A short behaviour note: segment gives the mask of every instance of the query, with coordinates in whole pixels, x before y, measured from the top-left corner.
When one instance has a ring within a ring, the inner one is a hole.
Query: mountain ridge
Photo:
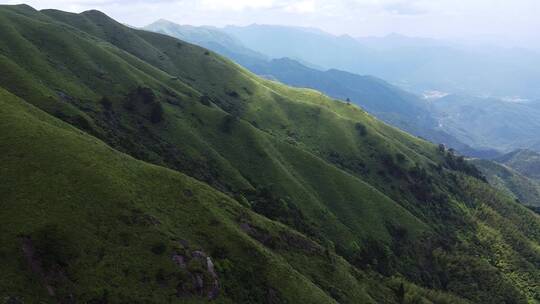
[[[65,299],[164,302],[206,302],[218,276],[220,289],[215,302],[412,303],[419,300],[437,303],[501,303],[512,301],[523,304],[539,295],[533,285],[537,278],[539,217],[487,185],[477,170],[456,154],[386,125],[355,106],[331,99],[316,91],[292,88],[258,77],[213,52],[167,36],[128,28],[99,13],[72,14],[56,11],[18,13],[17,8],[1,6],[0,25],[7,30],[0,32],[0,66],[5,72],[0,76],[1,120],[3,147],[3,165],[9,185],[1,188],[2,197],[9,197],[10,212],[4,214],[3,223],[11,228],[0,232],[2,265],[8,265],[8,275],[0,280],[2,296],[28,300],[47,299],[61,301]],[[33,271],[24,254],[34,248],[38,254],[26,256],[45,267],[45,272]],[[36,176],[41,192],[24,181],[28,176]],[[41,109],[41,114],[27,114],[25,102]],[[107,184],[110,175],[119,177],[113,185]],[[55,295],[47,295],[47,286],[53,286]],[[41,123],[60,125],[65,132]],[[469,289],[470,280],[478,282],[477,288]],[[17,208],[33,211],[16,215]],[[108,239],[103,236],[108,231],[117,232]],[[99,151],[89,147],[98,141]],[[71,189],[64,196],[59,189]]]
[[[540,58],[536,52],[525,52],[518,50],[502,52],[500,48],[482,48],[449,46],[445,42],[426,46],[422,44],[412,46],[399,47],[401,41],[393,41],[394,48],[382,47],[379,42],[367,41],[360,42],[354,39],[342,39],[338,36],[319,35],[314,33],[306,33],[290,28],[275,28],[271,25],[256,27],[247,27],[225,28],[225,31],[239,39],[248,47],[274,58],[288,57],[299,58],[326,68],[335,68],[355,73],[374,75],[387,80],[408,90],[419,94],[428,90],[435,90],[477,96],[521,96],[522,98],[537,99],[539,92],[531,88],[534,82],[532,79],[538,79],[540,71],[528,67],[537,66]],[[510,80],[505,77],[509,74],[519,74],[519,79]],[[411,37],[410,42],[415,42]]]
[[[432,115],[429,104],[415,95],[408,93],[381,80],[372,76],[363,76],[333,69],[323,71],[311,68],[309,63],[305,64],[289,58],[271,59],[253,58],[245,53],[238,53],[234,51],[237,45],[230,46],[217,40],[207,41],[204,33],[189,35],[181,33],[186,29],[169,21],[165,30],[160,30],[159,26],[154,25],[145,28],[162,33],[166,32],[176,38],[186,38],[191,42],[210,49],[235,61],[255,73],[271,79],[276,79],[286,84],[301,87],[316,89],[336,98],[354,103],[361,106],[380,119],[406,131],[434,142],[443,143],[467,155],[476,156],[490,154],[489,150],[483,151],[474,149],[464,144],[451,135],[439,129],[437,120]],[[214,29],[214,36],[227,34]],[[185,31],[196,33],[192,27]]]

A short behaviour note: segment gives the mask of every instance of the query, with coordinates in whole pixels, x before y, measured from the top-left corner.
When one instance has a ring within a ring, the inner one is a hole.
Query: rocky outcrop
[[[210,256],[200,250],[190,250],[186,242],[182,242],[181,248],[173,253],[172,259],[179,269],[183,280],[177,287],[177,296],[182,297],[190,297],[195,296],[206,297],[210,300],[216,299],[219,294],[219,279],[213,262]]]

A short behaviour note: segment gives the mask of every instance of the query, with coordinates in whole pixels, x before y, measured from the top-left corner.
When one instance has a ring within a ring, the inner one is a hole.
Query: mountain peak
[[[166,19],[162,18],[159,19],[147,25],[148,28],[148,26],[161,25],[178,25],[176,23]]]
[[[102,16],[109,17],[106,14],[98,10],[93,9],[91,10],[84,11],[80,14],[85,15]]]

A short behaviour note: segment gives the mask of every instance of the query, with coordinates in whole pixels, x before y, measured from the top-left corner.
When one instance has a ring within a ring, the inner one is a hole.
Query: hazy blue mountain
[[[441,129],[453,135],[463,142],[477,148],[490,147],[505,151],[511,151],[517,148],[525,148],[536,149],[540,148],[538,134],[540,130],[540,107],[534,103],[519,102],[489,98],[472,97],[460,95],[449,95],[432,102],[433,113],[437,118]]]
[[[165,34],[191,42],[208,48],[235,61],[258,75],[290,85],[318,90],[335,98],[349,101],[361,106],[376,117],[403,130],[437,143],[444,143],[468,155],[481,156],[492,155],[490,151],[475,150],[459,141],[451,135],[442,130],[438,129],[436,120],[432,116],[427,102],[418,96],[405,91],[380,79],[370,76],[363,76],[334,69],[322,71],[290,58],[282,58],[269,60],[259,53],[246,48],[243,43],[217,28],[209,27],[199,27],[180,25],[164,20],[160,20],[144,28],[145,29]],[[332,37],[320,31],[300,28],[299,30],[310,35]]]
[[[317,29],[308,28],[267,25],[255,25],[245,27],[231,26],[224,27],[223,30],[240,40],[247,47],[267,55],[273,58],[278,58],[287,57],[307,61],[327,69],[334,68],[351,71],[357,71],[356,66],[362,62],[362,58],[371,58],[376,54],[359,43],[355,38],[348,36],[336,36],[329,34]]]
[[[250,62],[252,60],[256,62],[260,60],[268,60],[268,57],[244,46],[242,42],[230,35],[214,27],[208,26],[201,26],[181,25],[162,19],[161,19],[143,28],[147,30],[164,34],[175,37],[188,42],[213,50],[236,61]]]
[[[252,25],[244,27],[228,26],[224,30],[242,41],[245,46],[274,58],[286,57],[299,58],[328,69],[335,68],[356,73],[374,75],[419,93],[429,89],[469,95],[516,96],[535,99],[540,97],[540,89],[536,84],[540,79],[540,54],[530,51],[492,47],[476,47],[457,45],[430,39],[412,38],[394,34],[381,38],[353,38],[349,36],[335,36],[319,31],[302,28],[265,25]]]
[[[386,50],[396,48],[426,47],[432,47],[455,46],[455,44],[443,42],[435,39],[427,38],[415,37],[411,37],[395,33],[393,33],[383,37],[377,36],[357,37],[356,40],[363,44],[363,45],[375,50]]]

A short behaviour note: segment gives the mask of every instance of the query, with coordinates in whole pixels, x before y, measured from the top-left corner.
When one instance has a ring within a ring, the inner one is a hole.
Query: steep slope
[[[510,167],[524,175],[532,179],[540,180],[540,154],[536,152],[530,150],[520,149],[522,150],[517,150],[504,155],[494,160]]]
[[[334,280],[336,289],[345,287],[352,289],[342,291],[349,301],[375,302],[366,292],[368,278],[360,285],[353,276],[359,273],[336,256],[323,253],[323,248],[299,234],[254,214],[221,193],[180,173],[147,164],[115,151],[100,141],[40,111],[0,89],[0,129],[10,131],[0,133],[2,151],[1,162],[2,223],[0,261],[3,271],[0,280],[0,294],[26,303],[39,299],[54,299],[58,302],[99,302],[162,303],[172,301],[203,303],[208,298],[228,303],[243,302],[279,302],[284,300],[296,302],[335,303],[321,288]],[[315,285],[309,268],[319,264],[327,264],[326,282]],[[387,288],[380,284],[378,293],[389,292]],[[308,255],[310,261],[300,261]]]
[[[468,155],[475,156],[485,156],[489,151],[474,150],[438,128],[437,120],[433,118],[429,104],[417,96],[413,95],[374,77],[358,75],[337,70],[322,71],[307,66],[297,61],[288,58],[274,59],[270,60],[255,52],[248,49],[231,36],[217,28],[185,26],[179,25],[169,21],[159,20],[143,29],[165,34],[208,48],[236,62],[254,73],[270,79],[275,79],[292,86],[315,89],[335,98],[349,101],[360,106],[378,118],[390,124],[417,136],[425,138],[433,142],[442,143]]]
[[[506,166],[493,161],[479,159],[475,159],[471,162],[478,167],[486,177],[490,184],[518,200],[522,203],[528,206],[540,206],[540,183],[536,180],[531,179]]]
[[[460,301],[503,303],[534,301],[539,298],[538,279],[540,223],[538,217],[482,181],[479,172],[461,157],[388,126],[352,105],[330,99],[316,91],[292,88],[259,78],[214,53],[167,36],[128,28],[96,11],[74,14],[51,10],[38,12],[26,6],[5,6],[0,8],[1,68],[0,85],[15,95],[131,156],[184,173],[204,182],[238,202],[239,213],[232,213],[237,227],[231,231],[220,227],[223,238],[212,244],[220,244],[230,238],[250,236],[249,241],[268,254],[277,250],[280,256],[269,256],[270,263],[250,255],[251,250],[234,243],[218,254],[234,263],[218,270],[226,285],[222,301],[243,302],[328,302],[353,303],[364,302],[391,303],[425,301],[450,304]],[[162,222],[193,224],[192,233],[200,240],[208,237],[205,229],[216,222],[200,220],[197,208]],[[298,254],[272,237],[276,233],[272,225],[295,236],[284,241],[301,247]],[[280,274],[269,272],[267,282],[258,281],[247,274],[259,274],[256,267],[284,269]],[[174,214],[173,202],[165,198],[160,202],[148,201],[146,208],[162,208],[164,212]],[[249,223],[241,226],[244,212],[255,212],[267,218],[251,215],[263,224]],[[44,153],[45,175],[52,171],[55,157]],[[156,179],[158,197],[169,195],[167,184]],[[313,248],[321,248],[322,256],[336,257],[325,261],[312,254]],[[74,204],[92,196],[87,191],[72,199]],[[91,266],[82,262],[74,267],[85,274]],[[21,183],[13,177],[16,166],[11,163],[9,177],[13,184]],[[14,266],[13,257],[21,258],[12,248],[12,254],[4,255]],[[286,273],[289,266],[300,274],[292,278]],[[82,287],[93,291],[99,284],[84,283]],[[66,211],[65,216],[73,220],[82,217]],[[226,213],[229,208],[218,205],[215,212]],[[14,151],[23,151],[32,147],[14,146]],[[111,286],[119,293],[121,282]],[[104,159],[103,164],[113,165],[111,159]],[[74,183],[78,179],[66,178],[66,183]],[[28,202],[35,204],[41,202],[32,197]],[[65,229],[73,226],[73,222],[66,222]],[[173,188],[170,195],[179,197]],[[69,166],[58,171],[66,173]]]

